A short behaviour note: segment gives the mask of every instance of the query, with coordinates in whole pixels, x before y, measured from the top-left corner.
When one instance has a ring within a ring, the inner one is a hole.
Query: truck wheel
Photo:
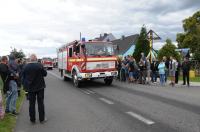
[[[107,78],[105,79],[104,80],[105,84],[107,85],[111,85],[113,80],[113,78]]]
[[[69,81],[71,79],[67,77],[65,75],[63,78],[64,81]]]
[[[62,78],[63,76],[63,70],[60,69],[60,73],[62,74],[60,74]]]
[[[73,75],[73,80],[74,86],[78,88],[79,86],[80,88],[80,80],[79,82],[77,74],[74,70]]]

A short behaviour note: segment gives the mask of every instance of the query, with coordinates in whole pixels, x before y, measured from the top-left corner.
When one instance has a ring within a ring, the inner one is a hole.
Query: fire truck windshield
[[[50,58],[43,58],[44,61],[52,61],[52,59]]]
[[[114,55],[114,49],[112,44],[108,43],[87,43],[86,45],[85,43],[86,53],[88,56],[109,56]]]

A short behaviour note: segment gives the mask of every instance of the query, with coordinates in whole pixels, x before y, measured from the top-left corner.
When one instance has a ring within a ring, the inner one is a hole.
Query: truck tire
[[[106,85],[111,85],[113,80],[113,78],[105,78],[104,81]]]
[[[80,86],[80,81],[78,79],[76,71],[73,71],[73,83],[75,87],[79,88]]]
[[[63,77],[63,70],[61,69],[59,70],[60,72],[61,77]]]
[[[70,78],[69,78],[65,76],[63,76],[63,80],[66,81],[70,81]]]

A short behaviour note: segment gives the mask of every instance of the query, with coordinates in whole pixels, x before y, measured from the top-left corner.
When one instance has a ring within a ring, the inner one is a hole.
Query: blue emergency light
[[[82,41],[83,42],[85,42],[85,38],[83,36]]]

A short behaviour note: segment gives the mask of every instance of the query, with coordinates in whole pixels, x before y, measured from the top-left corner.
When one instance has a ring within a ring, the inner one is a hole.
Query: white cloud
[[[179,1],[163,0],[139,0],[86,0],[85,1],[79,0],[15,0],[0,0],[0,44],[1,48],[0,55],[9,54],[11,47],[23,50],[27,55],[33,52],[39,55],[40,57],[45,56],[56,56],[56,48],[63,44],[79,38],[79,33],[82,32],[82,35],[88,39],[93,38],[104,32],[111,32],[118,37],[122,35],[127,35],[139,33],[140,29],[143,24],[146,24],[148,29],[152,28],[161,36],[163,41],[167,38],[172,38],[173,42],[175,39],[176,33],[182,31],[182,20],[197,11],[198,0],[194,0],[193,3],[188,0]],[[161,45],[160,44],[155,44],[156,47]]]

